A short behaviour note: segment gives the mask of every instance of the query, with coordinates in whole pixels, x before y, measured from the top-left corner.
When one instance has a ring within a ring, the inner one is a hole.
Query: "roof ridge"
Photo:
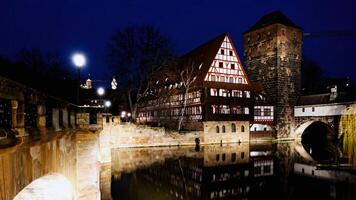
[[[244,33],[250,32],[270,25],[276,24],[280,24],[291,27],[298,28],[296,29],[300,29],[302,28],[298,26],[280,10],[275,10],[277,11],[274,11],[265,15],[258,19],[256,23],[246,31]]]

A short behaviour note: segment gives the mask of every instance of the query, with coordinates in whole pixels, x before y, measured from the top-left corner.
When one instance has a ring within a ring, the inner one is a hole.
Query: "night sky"
[[[38,48],[44,51],[56,51],[68,60],[68,68],[74,68],[69,63],[71,52],[81,51],[87,54],[89,62],[83,74],[91,73],[93,79],[110,79],[111,75],[105,63],[106,45],[113,32],[130,24],[139,24],[146,23],[155,25],[172,40],[173,46],[178,55],[182,54],[224,32],[230,32],[241,58],[243,57],[242,33],[255,23],[259,18],[268,13],[279,9],[306,32],[352,31],[356,31],[356,1],[334,0],[297,0],[293,1],[279,0],[268,1],[264,0],[247,0],[243,1],[231,0],[210,1],[204,0],[157,1],[141,0],[129,0],[125,1],[117,0],[57,0],[0,0],[0,55],[13,56],[16,51],[25,48]],[[329,76],[338,77],[348,76],[354,80],[356,76],[356,36],[352,37],[341,37],[304,39],[303,46],[303,55],[309,59],[318,62]]]

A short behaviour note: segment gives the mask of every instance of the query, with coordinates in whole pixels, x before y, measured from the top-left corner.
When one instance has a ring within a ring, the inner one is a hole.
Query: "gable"
[[[236,51],[230,38],[227,34],[221,44],[219,49],[215,56],[205,77],[204,81],[219,82],[231,83],[240,84],[249,84],[248,78],[246,74],[240,61]]]

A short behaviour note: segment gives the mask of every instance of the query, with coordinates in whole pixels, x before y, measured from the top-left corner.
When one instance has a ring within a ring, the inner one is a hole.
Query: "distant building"
[[[141,101],[138,109],[137,122],[142,123],[156,125],[161,125],[172,128],[176,128],[184,107],[185,84],[182,72],[186,73],[189,71],[194,80],[191,86],[186,99],[186,108],[184,113],[183,130],[193,130],[204,131],[204,136],[206,140],[214,141],[216,134],[220,134],[219,141],[222,139],[233,141],[248,139],[250,126],[255,120],[259,123],[263,124],[267,123],[269,124],[273,123],[273,106],[263,105],[267,98],[261,93],[263,89],[261,84],[255,83],[250,81],[238,56],[236,50],[229,34],[225,33],[200,46],[165,66],[156,74],[152,81],[149,94]],[[255,108],[255,99],[258,99],[259,105]],[[258,116],[254,117],[254,111],[260,111]],[[193,64],[194,70],[188,70]]]

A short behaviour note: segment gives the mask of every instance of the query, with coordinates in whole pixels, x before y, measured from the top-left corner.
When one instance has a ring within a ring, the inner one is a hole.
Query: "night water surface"
[[[347,156],[342,153],[337,144],[325,144],[316,146],[312,143],[300,142],[286,142],[282,143],[251,144],[245,143],[224,145],[195,147],[147,148],[136,148],[118,149],[112,151],[111,177],[111,195],[113,199],[145,200],[176,199],[315,199],[356,199],[356,174],[348,162]]]

